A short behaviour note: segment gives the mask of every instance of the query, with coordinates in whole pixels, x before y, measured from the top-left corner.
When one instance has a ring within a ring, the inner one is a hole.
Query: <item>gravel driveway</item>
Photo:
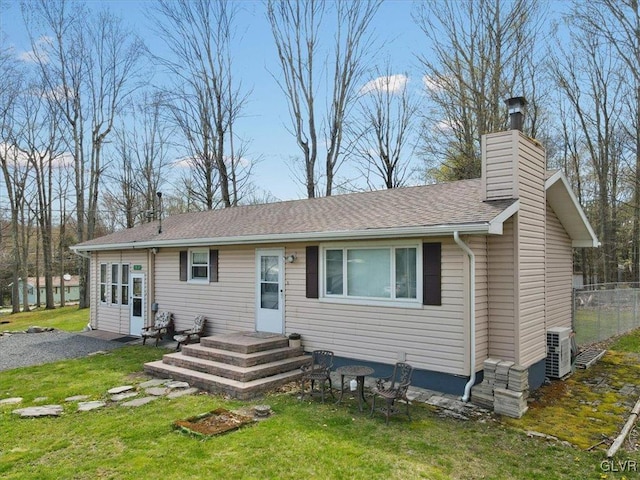
[[[122,343],[94,338],[62,331],[52,331],[50,332],[23,334],[16,334],[0,336],[0,371],[26,366],[38,365],[64,359],[81,357],[99,351],[112,350],[123,346]]]

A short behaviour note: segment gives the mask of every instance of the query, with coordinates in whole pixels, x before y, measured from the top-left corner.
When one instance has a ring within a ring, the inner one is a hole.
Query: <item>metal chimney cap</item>
[[[512,97],[504,101],[507,106],[509,114],[516,113],[523,113],[524,106],[528,103],[523,95],[518,97]]]

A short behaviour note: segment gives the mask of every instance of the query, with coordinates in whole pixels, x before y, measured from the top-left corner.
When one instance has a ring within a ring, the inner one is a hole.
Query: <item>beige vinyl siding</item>
[[[111,265],[115,263],[119,264],[130,263],[130,273],[145,273],[145,291],[148,291],[148,282],[149,280],[147,258],[148,254],[146,250],[132,250],[129,251],[99,252],[94,255],[95,261],[95,268],[91,269],[95,278],[91,285],[92,299],[96,314],[95,325],[96,329],[119,333],[125,335],[130,333],[130,305],[111,304]],[[100,264],[107,264],[107,303],[101,303],[99,296],[99,280]],[[138,271],[133,271],[133,265],[141,265],[142,269]],[[150,316],[150,310],[147,303],[145,307],[148,319]]]
[[[298,262],[286,266],[286,302],[287,332],[301,332],[305,350],[329,349],[339,356],[362,360],[394,364],[403,353],[407,361],[417,368],[462,375],[468,375],[467,351],[465,334],[468,322],[464,304],[463,270],[464,260],[463,253],[451,238],[441,239],[431,239],[427,241],[442,241],[442,306],[421,306],[417,308],[387,307],[347,304],[305,298],[305,269],[304,246],[297,248]]]
[[[573,267],[572,247],[571,240],[552,209],[547,204],[546,257],[546,296],[546,308],[547,328],[558,327],[571,327],[571,314]]]
[[[473,236],[464,239],[473,251],[475,256],[476,266],[476,280],[475,284],[476,292],[475,302],[476,316],[476,371],[482,370],[484,361],[489,355],[489,303],[488,280],[488,266],[487,262],[488,256],[487,245],[488,241],[486,236]],[[466,338],[469,338],[469,332],[465,331]]]
[[[545,267],[546,259],[545,244],[546,200],[544,183],[546,166],[544,151],[523,135],[518,135],[519,155],[518,160],[518,187],[520,203],[520,209],[517,216],[518,264],[518,340],[516,353],[517,363],[528,367],[546,356],[545,325]]]
[[[99,295],[99,280],[100,262],[98,261],[99,253],[95,251],[91,256],[89,273],[90,305],[90,324],[93,329],[98,329],[98,323],[97,314],[98,310],[97,306],[100,302]]]
[[[297,258],[294,263],[285,263],[285,333],[297,332],[302,335],[305,350],[330,349],[338,356],[362,360],[392,364],[402,357],[416,368],[468,376],[468,304],[465,270],[468,266],[463,253],[450,237],[430,240],[442,242],[442,306],[426,306],[413,304],[413,307],[368,305],[345,303],[333,303],[327,300],[306,298],[305,289],[306,244],[290,244],[285,247],[285,256],[295,253]],[[206,284],[194,284],[179,281],[179,248],[162,248],[155,257],[155,298],[150,300],[158,303],[159,309],[173,312],[177,328],[189,328],[195,315],[202,314],[208,318],[206,335],[255,330],[255,261],[256,249],[252,246],[219,246],[219,281]],[[112,331],[122,331],[128,327],[128,317],[118,315],[118,308],[98,305],[100,323]],[[121,260],[119,253],[98,255],[100,261],[109,263]],[[483,240],[475,240],[474,247],[483,257]],[[486,301],[480,301],[480,312],[486,309]],[[122,252],[123,261],[127,258],[128,252]]]
[[[189,249],[163,249],[156,255],[155,270],[155,300],[161,309],[173,312],[177,330],[191,327],[195,315],[203,315],[207,318],[206,335],[231,333],[241,331],[251,331],[255,329],[255,247],[219,247],[218,266],[219,281],[205,284],[198,284],[180,281],[179,272],[180,268],[179,251]]]
[[[516,262],[516,238],[515,229],[516,217],[512,217],[504,223],[502,236],[488,236],[487,241],[487,256],[488,297],[489,301],[488,314],[488,331],[489,337],[488,356],[505,360],[516,361],[516,334],[517,310],[516,287],[517,276],[515,268]]]
[[[518,194],[517,190],[518,186],[515,178],[517,170],[513,160],[517,152],[514,151],[514,131],[486,135],[483,137],[482,148],[482,178],[486,200],[491,200],[517,198]]]

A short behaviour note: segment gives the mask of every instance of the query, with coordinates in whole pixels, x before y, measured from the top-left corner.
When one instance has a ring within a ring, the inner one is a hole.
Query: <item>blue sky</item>
[[[306,192],[303,186],[294,180],[288,165],[290,157],[299,155],[294,137],[286,130],[290,122],[285,98],[273,77],[279,75],[279,66],[273,39],[262,1],[240,0],[241,9],[237,24],[237,52],[234,57],[236,76],[247,90],[251,90],[244,117],[236,130],[243,138],[249,141],[249,158],[261,159],[254,168],[255,184],[281,199],[303,198]],[[398,73],[409,73],[411,88],[420,88],[420,76],[417,72],[417,61],[413,53],[425,38],[411,19],[412,0],[389,0],[380,7],[373,25],[374,34],[378,45],[376,58],[385,60],[389,58]],[[152,31],[148,12],[152,6],[153,0],[120,0],[100,1],[88,1],[91,7],[97,9],[107,6],[125,19],[133,30],[142,36],[152,52],[162,52],[163,44]],[[3,3],[0,24],[6,44],[13,47],[17,55],[30,50],[29,41],[25,31],[18,1]]]
[[[236,48],[234,55],[236,78],[241,80],[244,88],[251,91],[245,111],[245,116],[235,130],[243,139],[249,142],[248,159],[261,159],[254,166],[254,181],[259,188],[282,200],[305,197],[305,188],[294,179],[289,166],[291,157],[300,155],[294,138],[287,130],[290,123],[286,100],[273,77],[281,73],[263,1],[238,0],[241,9],[237,24]],[[409,75],[409,87],[419,92],[422,87],[421,70],[415,54],[425,54],[430,49],[425,36],[411,18],[411,12],[415,7],[414,0],[387,0],[380,8],[372,25],[377,47],[370,64],[382,67],[389,60],[396,74],[405,73]],[[163,43],[152,31],[149,12],[154,0],[95,0],[86,2],[97,10],[105,5],[124,18],[131,28],[143,37],[152,53],[162,54]],[[3,44],[13,46],[17,55],[30,50],[29,41],[24,28],[18,1],[5,2],[0,0],[2,6],[0,24],[4,37]],[[351,176],[356,173],[346,165],[338,174],[342,176]],[[563,8],[569,2],[552,2],[552,8]],[[375,77],[374,71],[362,84]],[[161,81],[161,73],[157,73],[154,80]],[[327,38],[328,45],[332,38]]]

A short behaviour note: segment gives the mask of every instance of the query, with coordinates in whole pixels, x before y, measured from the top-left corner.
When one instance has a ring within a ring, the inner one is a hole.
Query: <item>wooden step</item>
[[[299,380],[301,376],[299,369],[247,382],[242,382],[202,372],[192,370],[178,366],[166,364],[161,360],[144,364],[144,370],[151,375],[185,381],[193,386],[213,393],[224,394],[236,399],[247,400],[253,398],[287,383]]]
[[[240,366],[189,356],[180,352],[164,355],[163,358],[163,363],[223,377],[242,382],[247,382],[262,378],[271,376],[285,372],[299,369],[301,365],[309,362],[308,357],[300,355],[296,357],[283,359],[279,360],[247,367]]]
[[[258,332],[241,332],[225,335],[219,335],[208,337],[203,337],[200,342],[202,346],[209,348],[221,350],[226,350],[239,353],[248,354],[262,351],[288,347],[289,342],[286,336],[277,334]]]
[[[300,356],[304,353],[302,348],[286,347],[260,351],[252,353],[242,353],[226,350],[208,347],[201,344],[185,345],[182,349],[183,355],[244,367],[248,367],[271,362]]]

